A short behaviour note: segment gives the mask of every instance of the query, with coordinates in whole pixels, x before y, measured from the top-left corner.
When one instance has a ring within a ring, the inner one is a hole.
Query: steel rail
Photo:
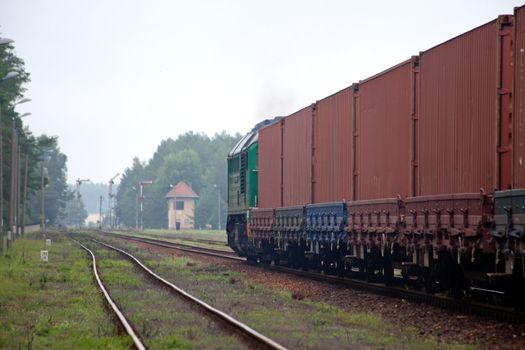
[[[138,350],[145,350],[146,348],[139,337],[136,333],[131,325],[124,315],[120,310],[116,304],[112,299],[100,278],[98,272],[96,265],[96,258],[94,253],[80,242],[72,238],[76,242],[85,250],[92,256],[93,271],[98,284],[111,308],[117,316],[120,322],[128,334],[132,339],[135,346]]]
[[[233,260],[246,261],[246,259],[238,256],[233,252],[230,253],[225,251],[209,248],[184,244],[182,243],[173,242],[151,238],[139,237],[133,236],[117,233],[105,231],[99,231],[105,234],[110,234],[117,237],[130,240],[154,245],[169,248],[175,248],[183,251],[197,253],[203,255],[207,255],[229,259]]]
[[[158,235],[146,233],[144,231],[143,235],[147,237],[144,238],[163,239],[174,239],[184,241],[199,243],[207,244],[215,246],[228,247],[228,243],[226,241],[220,240],[201,238],[190,237],[186,235],[184,236],[179,236],[175,233],[171,235],[169,234],[158,234]],[[125,234],[123,235],[131,234],[137,231],[131,230],[114,230],[108,231],[99,229],[95,231],[116,234]]]
[[[418,303],[423,303],[437,307],[466,313],[509,322],[520,323],[525,321],[525,314],[517,312],[512,309],[469,300],[455,299],[445,296],[430,294],[423,292],[395,286],[389,286],[379,283],[373,283],[353,278],[343,278],[336,276],[299,270],[281,266],[263,265],[263,267],[273,270],[298,276],[329,283],[341,285],[386,296],[409,300]]]
[[[513,309],[474,301],[457,299],[444,296],[429,294],[422,292],[393,286],[389,286],[379,283],[371,283],[359,279],[344,277],[346,278],[300,270],[282,266],[278,266],[267,264],[253,265],[254,266],[269,269],[278,272],[284,273],[328,283],[337,284],[378,294],[397,298],[409,300],[413,302],[422,303],[442,308],[509,322],[518,323],[525,322],[525,314],[513,310]],[[213,253],[211,248],[203,251],[198,247],[152,239],[138,239],[132,236],[126,236],[118,234],[113,235],[126,239],[139,241],[144,243],[183,251],[233,260],[246,261],[245,258],[217,253]]]
[[[193,296],[157,274],[142,263],[141,261],[131,254],[121,249],[100,241],[92,239],[92,241],[119,252],[125,255],[137,264],[149,274],[185,298],[195,303],[210,313],[225,321],[232,326],[239,330],[246,335],[248,335],[251,339],[255,340],[266,348],[278,350],[286,350],[286,348],[241,322],[235,319],[229,315],[215,308],[201,300]]]

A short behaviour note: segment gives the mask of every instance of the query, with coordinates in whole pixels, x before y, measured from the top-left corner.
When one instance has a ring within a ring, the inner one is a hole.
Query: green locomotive
[[[272,123],[281,118],[277,117],[271,120],[265,120],[259,123],[233,147],[227,158],[228,170],[228,209],[227,226],[228,244],[239,256],[245,256],[250,247],[247,235],[248,226],[250,222],[250,208],[258,207],[258,130],[263,127]]]

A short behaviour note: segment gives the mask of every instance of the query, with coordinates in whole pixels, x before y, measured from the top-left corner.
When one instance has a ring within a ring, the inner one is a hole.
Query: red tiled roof
[[[168,198],[199,198],[199,197],[192,189],[189,185],[182,181],[181,181],[176,185],[169,191],[165,197]]]

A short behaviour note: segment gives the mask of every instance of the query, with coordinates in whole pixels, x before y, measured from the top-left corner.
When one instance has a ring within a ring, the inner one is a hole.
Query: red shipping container
[[[489,191],[497,187],[498,96],[499,50],[499,28],[498,21],[493,21],[439,45],[420,54],[420,83],[419,144],[419,165],[420,195],[478,192],[481,187]]]
[[[283,132],[283,202],[281,206],[285,206],[302,205],[311,203],[312,191],[312,121],[313,105],[298,111],[283,119],[283,123],[284,127]]]
[[[258,141],[259,139],[258,152],[258,174],[259,196],[259,208],[274,208],[282,206],[282,168],[281,163],[282,141],[282,120],[259,130]]]
[[[394,198],[399,195],[404,197],[411,195],[411,160],[412,146],[412,117],[414,96],[413,77],[413,67],[416,62],[414,58],[360,82],[358,98],[359,104],[357,116],[357,179],[356,200],[363,200],[385,198]]]
[[[515,59],[514,72],[514,100],[513,113],[514,117],[513,134],[514,169],[513,184],[513,188],[525,188],[525,5],[515,9],[515,34],[514,55]]]
[[[352,199],[352,151],[353,103],[354,90],[352,86],[319,101],[316,105],[314,139],[314,186],[313,203],[331,202]]]

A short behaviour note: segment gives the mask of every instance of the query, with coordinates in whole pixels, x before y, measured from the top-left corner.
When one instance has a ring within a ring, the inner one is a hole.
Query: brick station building
[[[194,216],[195,200],[200,197],[192,190],[191,186],[182,181],[174,186],[167,194],[166,196],[168,207],[168,229],[173,230],[189,230],[194,229]]]

